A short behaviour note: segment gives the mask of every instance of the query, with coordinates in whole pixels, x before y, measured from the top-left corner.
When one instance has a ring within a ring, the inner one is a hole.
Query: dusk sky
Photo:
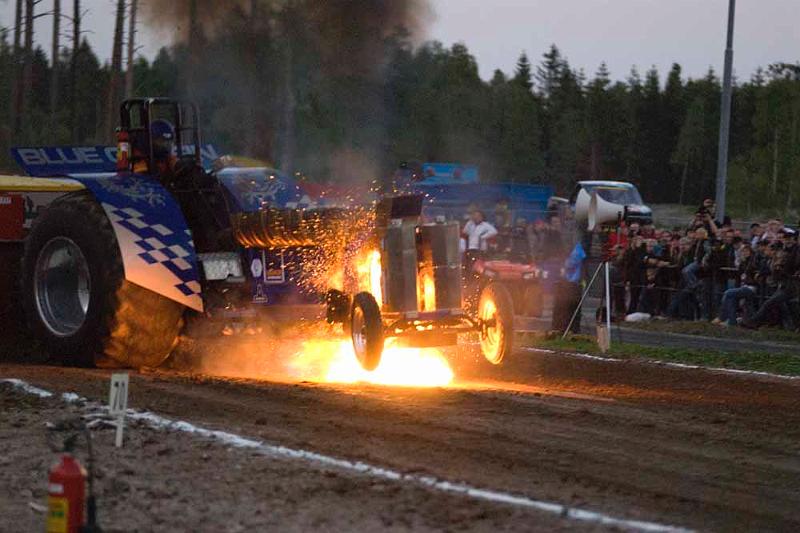
[[[674,61],[683,64],[685,75],[700,78],[711,65],[721,73],[728,0],[431,0],[433,11],[428,18],[427,38],[439,40],[450,46],[453,42],[464,42],[478,59],[482,77],[489,79],[496,67],[510,73],[519,54],[525,50],[536,63],[552,42],[556,43],[573,66],[592,74],[603,60],[607,61],[614,79],[624,79],[633,64],[643,71],[655,64],[663,74]],[[748,79],[756,67],[779,61],[795,63],[800,60],[800,0],[738,0],[735,68],[738,78]],[[86,35],[104,59],[110,55],[114,4],[113,0],[84,0],[84,4],[90,11],[84,25],[94,33]],[[151,57],[159,47],[169,41],[168,35],[153,35],[143,28],[140,35],[141,53]],[[37,41],[49,47],[51,18],[43,17],[36,22]],[[0,23],[6,26],[13,24],[13,1],[5,0],[0,6]],[[41,13],[50,9],[51,0],[43,0],[38,9]],[[71,10],[71,0],[61,0],[65,10]]]

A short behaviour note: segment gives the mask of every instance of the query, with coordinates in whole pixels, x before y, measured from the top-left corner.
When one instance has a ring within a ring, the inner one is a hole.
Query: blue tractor
[[[388,196],[375,203],[371,197],[357,206],[330,205],[321,193],[315,199],[291,179],[266,166],[234,166],[216,163],[211,171],[205,166],[195,106],[162,98],[131,99],[122,103],[117,147],[17,148],[14,156],[31,177],[0,177],[0,238],[22,248],[21,300],[31,329],[51,353],[68,364],[155,368],[170,355],[187,320],[207,331],[233,323],[253,323],[275,314],[284,318],[312,317],[342,324],[352,338],[355,355],[363,367],[372,371],[379,363],[386,338],[395,338],[410,346],[452,345],[460,333],[477,332],[486,359],[498,365],[512,349],[513,319],[510,297],[504,288],[491,283],[482,294],[480,312],[462,310],[458,223],[422,223],[422,195]],[[357,258],[365,252],[376,259],[362,276]]]
[[[186,319],[223,322],[257,320],[263,310],[279,306],[283,315],[291,309],[320,309],[325,288],[314,283],[325,274],[304,266],[319,263],[320,241],[333,238],[329,233],[341,227],[338,209],[318,207],[293,180],[266,166],[243,168],[218,166],[213,172],[204,167],[197,110],[193,105],[162,98],[129,99],[122,104],[116,154],[112,148],[17,148],[14,155],[31,177],[0,177],[0,218],[8,222],[0,232],[0,241],[22,243],[21,298],[30,327],[52,355],[70,364],[132,367],[159,366],[173,350]]]

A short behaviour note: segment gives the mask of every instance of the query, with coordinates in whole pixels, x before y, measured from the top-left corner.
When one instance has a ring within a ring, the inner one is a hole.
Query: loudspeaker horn
[[[588,230],[592,231],[601,225],[611,222],[615,222],[625,215],[626,205],[617,204],[607,201],[600,197],[597,192],[593,192],[589,203],[588,214]]]
[[[581,188],[577,196],[575,203],[575,220],[580,223],[588,221],[590,203],[591,201],[591,195],[583,188]]]

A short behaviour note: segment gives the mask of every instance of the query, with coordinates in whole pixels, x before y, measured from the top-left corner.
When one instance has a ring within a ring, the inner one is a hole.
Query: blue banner
[[[116,173],[116,146],[65,146],[63,147],[16,147],[11,150],[16,163],[30,176],[37,177],[63,176],[70,174]],[[201,146],[201,154],[204,168],[210,169],[212,162],[219,157],[216,147],[211,144]],[[183,148],[185,153],[193,153],[194,147],[188,146]]]
[[[478,183],[479,179],[478,166],[449,163],[422,163],[422,170],[423,178],[419,183],[425,185],[454,184],[468,184]]]
[[[514,217],[512,221],[523,217],[528,223],[548,217],[547,204],[553,193],[552,187],[546,186],[525,184],[480,183],[461,185],[416,185],[409,190],[424,195],[426,199],[422,213],[431,220],[438,216],[443,216],[450,220],[463,220],[473,207],[482,210],[490,223],[497,223],[495,216],[499,206],[507,208]]]

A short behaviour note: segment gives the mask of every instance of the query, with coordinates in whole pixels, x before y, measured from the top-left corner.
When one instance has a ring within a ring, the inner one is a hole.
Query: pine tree
[[[22,102],[22,68],[21,39],[23,12],[23,0],[16,0],[15,15],[15,20],[12,57],[12,88],[10,100],[10,113],[11,129],[14,134],[18,134],[21,128]]]
[[[558,80],[561,76],[564,69],[564,61],[558,48],[555,44],[552,44],[549,50],[543,56],[543,61],[537,68],[536,79],[541,95],[548,98],[551,96],[557,87]]]
[[[663,101],[665,114],[669,119],[665,126],[668,128],[668,135],[677,135],[677,130],[679,130],[683,117],[686,112],[686,107],[683,82],[682,77],[682,70],[681,65],[674,63],[668,75],[663,96]]]
[[[600,65],[595,75],[594,83],[600,86],[603,90],[607,89],[610,84],[610,72],[608,68],[607,64],[604,60]]]
[[[532,66],[526,53],[522,52],[517,62],[514,81],[516,83],[528,91],[532,91],[533,87],[532,74]]]
[[[134,89],[134,57],[136,48],[135,45],[135,36],[137,32],[136,28],[137,20],[138,0],[130,0],[129,13],[129,26],[128,31],[127,54],[125,81],[125,97],[130,99],[133,95]]]
[[[611,104],[608,92],[610,81],[610,75],[606,63],[602,62],[594,78],[587,88],[587,125],[590,148],[590,178],[596,180],[601,178],[603,163],[603,153],[610,143],[609,135],[613,128],[616,118],[611,116]]]
[[[631,94],[635,94],[640,95],[642,91],[643,84],[640,72],[636,66],[632,66],[627,78],[626,79],[626,83],[628,87]]]
[[[60,57],[60,30],[61,8],[60,0],[54,0],[53,9],[53,32],[51,57],[52,65],[50,84],[50,119],[53,126],[56,124],[56,114],[58,107],[59,89],[60,81],[59,77],[60,65],[59,61]]]
[[[630,180],[637,180],[641,175],[641,124],[639,118],[641,113],[643,88],[641,76],[636,66],[633,66],[626,80],[627,95],[625,105],[625,114],[628,128],[625,132],[624,149],[624,158],[625,162],[623,175]]]
[[[641,133],[639,149],[639,161],[642,177],[643,195],[653,197],[661,197],[665,194],[669,194],[669,189],[664,186],[664,177],[669,171],[669,160],[663,160],[664,147],[666,143],[662,129],[657,126],[663,122],[662,103],[662,94],[659,74],[656,68],[652,67],[646,74],[642,90],[642,95],[640,111],[637,117],[638,128]],[[671,154],[671,146],[667,154]]]
[[[766,82],[765,72],[762,67],[758,67],[751,78],[751,84],[759,88],[764,86]]]
[[[74,54],[76,61],[76,73],[74,93],[71,97],[70,108],[74,103],[76,120],[73,124],[72,137],[75,143],[95,142],[98,132],[105,127],[107,120],[105,113],[105,101],[97,95],[103,95],[107,89],[108,68],[102,69],[99,59],[85,38],[79,42],[78,51]],[[115,113],[115,118],[119,115]]]
[[[33,90],[34,34],[35,7],[37,2],[34,0],[25,0],[25,24],[22,80],[22,86],[20,98],[21,102],[19,114],[16,116],[19,123],[24,116],[26,128],[17,127],[17,132],[23,132],[26,139],[30,138],[32,125],[29,120],[31,108],[30,102]]]
[[[506,76],[500,69],[496,69],[493,74],[493,76],[490,82],[490,87],[496,88],[504,86],[508,81]]]
[[[120,28],[128,33],[127,56],[103,66],[81,33],[81,0],[72,2],[72,35],[68,47],[59,38],[45,54],[32,32],[40,0],[16,0],[16,27],[0,34],[0,92],[9,106],[0,111],[0,164],[14,164],[2,155],[10,143],[52,143],[71,137],[75,144],[105,135],[117,106],[106,112],[111,77],[117,72],[117,82],[131,95],[131,73],[138,91],[148,94],[185,94],[189,85],[198,91],[206,138],[228,150],[271,159],[281,153],[289,168],[299,168],[325,181],[346,173],[373,176],[402,160],[451,160],[478,164],[486,180],[544,182],[566,193],[576,178],[623,178],[637,183],[648,201],[692,203],[713,192],[721,87],[714,70],[697,80],[683,79],[680,65],[674,64],[663,82],[654,68],[642,76],[634,67],[623,82],[614,82],[605,63],[587,80],[581,71],[572,68],[555,45],[550,47],[535,70],[523,53],[512,75],[497,70],[489,82],[481,80],[475,59],[463,45],[447,48],[435,42],[414,48],[407,33],[395,32],[370,50],[383,55],[378,71],[354,72],[324,65],[328,40],[319,38],[319,22],[306,12],[307,1],[276,4],[261,0],[241,1],[208,36],[199,30],[201,0],[183,0],[191,13],[189,38],[202,46],[202,53],[184,43],[163,48],[153,60],[135,56],[135,10],[144,8],[145,2],[126,0],[123,15],[131,17]],[[800,191],[800,65],[775,63],[734,87],[729,202],[734,209],[786,210],[795,207]],[[188,69],[190,58],[218,58],[214,72]],[[63,0],[52,0],[54,30]],[[63,130],[59,130],[58,109],[69,109]],[[279,6],[294,6],[292,17]]]
[[[662,121],[657,127],[663,131],[662,148],[659,154],[659,161],[665,162],[664,188],[665,194],[679,189],[680,178],[675,171],[670,171],[671,167],[665,164],[670,161],[677,144],[683,122],[687,112],[687,105],[682,77],[682,67],[676,63],[672,65],[668,75],[662,99]]]
[[[686,185],[691,166],[702,153],[704,146],[705,124],[705,103],[702,97],[697,97],[692,101],[680,132],[676,148],[671,160],[672,164],[681,168],[678,202],[684,204],[686,197]]]
[[[82,16],[80,0],[73,0],[73,15],[72,20],[73,24],[72,47],[70,62],[70,102],[69,107],[70,125],[72,133],[71,137],[73,145],[79,143],[79,127],[77,115],[77,103],[78,67],[78,63],[80,48],[81,20]]]
[[[125,0],[118,0],[116,10],[115,25],[109,81],[107,90],[106,111],[106,125],[103,135],[105,141],[112,139],[117,121],[117,110],[119,104],[121,89],[120,76],[121,78],[122,49],[125,15]]]

